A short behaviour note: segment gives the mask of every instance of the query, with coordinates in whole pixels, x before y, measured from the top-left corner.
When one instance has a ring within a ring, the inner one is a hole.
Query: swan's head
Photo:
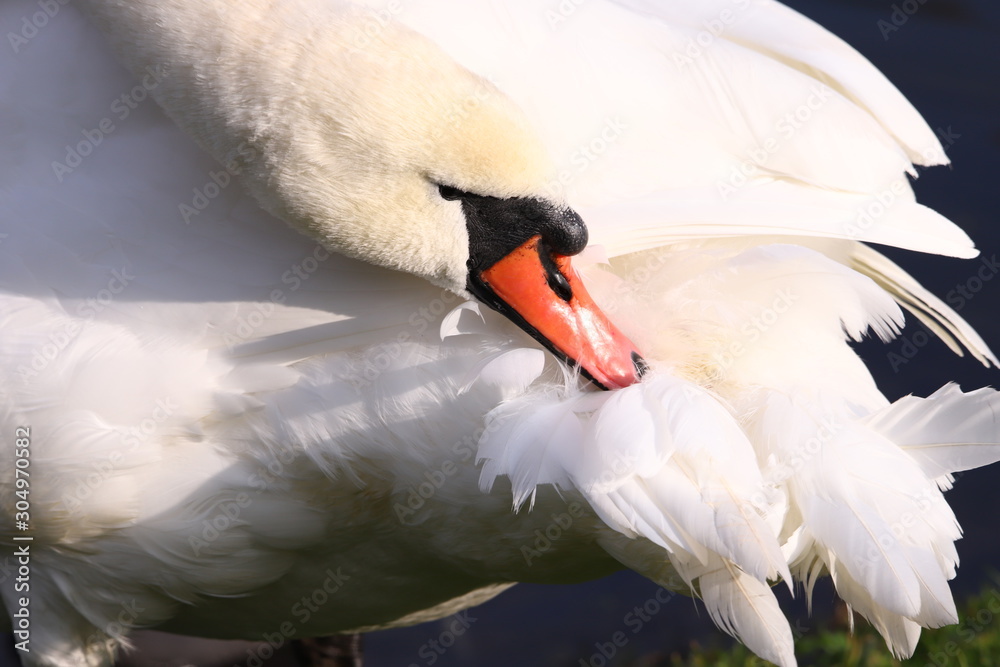
[[[231,115],[244,124],[259,158],[245,163],[249,186],[266,208],[334,250],[378,265],[414,274],[455,292],[472,296],[511,319],[560,357],[580,366],[582,372],[606,389],[636,382],[645,366],[631,342],[613,326],[588,295],[569,259],[587,246],[587,229],[580,217],[564,203],[547,195],[554,165],[521,109],[487,80],[464,69],[428,39],[394,22],[359,44],[365,17],[353,14],[317,27],[296,45],[271,51],[269,45],[240,55],[256,73],[250,81],[243,71]],[[252,109],[264,99],[267,108]]]

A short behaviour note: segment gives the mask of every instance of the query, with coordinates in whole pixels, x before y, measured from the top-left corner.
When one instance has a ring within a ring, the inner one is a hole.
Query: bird
[[[849,344],[869,333],[887,342],[901,330],[904,308],[954,349],[995,367],[997,359],[969,324],[870,243],[971,259],[973,242],[954,223],[916,202],[909,180],[922,167],[948,163],[939,141],[910,103],[864,58],[825,29],[778,3],[764,0],[589,0],[544,8],[527,0],[451,2],[89,0],[77,4],[9,2],[1,10],[14,57],[3,63],[5,122],[0,244],[0,422],[15,445],[1,452],[4,548],[29,562],[30,581],[4,580],[1,592],[23,663],[45,667],[109,666],[137,628],[270,643],[401,626],[448,616],[499,594],[517,582],[575,583],[626,568],[701,600],[715,624],[771,663],[795,665],[794,638],[771,587],[781,585],[808,597],[820,576],[829,576],[842,599],[881,633],[894,656],[911,656],[922,629],[958,622],[951,591],[961,530],[944,497],[956,473],[1000,460],[998,392],[947,385],[929,396],[887,400]]]

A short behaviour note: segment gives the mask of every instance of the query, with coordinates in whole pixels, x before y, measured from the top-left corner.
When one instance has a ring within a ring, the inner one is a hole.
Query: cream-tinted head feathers
[[[303,103],[308,105],[289,145],[289,165],[299,164],[300,170],[274,165],[281,177],[276,193],[282,202],[296,207],[275,211],[333,247],[371,262],[409,271],[451,289],[464,289],[468,240],[460,204],[442,200],[436,187],[441,184],[478,194],[505,197],[540,195],[551,167],[543,149],[520,111],[490,83],[460,67],[425,38],[405,28],[390,25],[359,49],[348,40],[358,34],[350,22],[337,26],[335,34],[319,33],[303,64],[315,85]]]
[[[157,64],[167,72],[155,95],[166,111],[220,161],[240,171],[249,189],[266,209],[335,250],[371,263],[410,272],[457,292],[465,289],[468,240],[460,204],[440,198],[438,184],[496,197],[541,196],[552,166],[522,112],[488,81],[465,70],[425,37],[391,20],[371,35],[372,16],[350,3],[330,3],[319,16],[315,4],[300,7],[297,2],[195,3],[172,0],[90,0],[91,10],[134,72]]]

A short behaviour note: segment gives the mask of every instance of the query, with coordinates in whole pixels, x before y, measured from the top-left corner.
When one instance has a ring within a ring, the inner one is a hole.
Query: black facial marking
[[[469,276],[477,275],[491,266],[535,235],[541,235],[543,241],[552,252],[569,256],[577,254],[587,246],[588,234],[585,223],[573,209],[561,209],[546,201],[529,198],[500,198],[473,194],[445,185],[438,185],[439,193],[445,200],[460,200],[466,220],[470,253],[468,262]]]

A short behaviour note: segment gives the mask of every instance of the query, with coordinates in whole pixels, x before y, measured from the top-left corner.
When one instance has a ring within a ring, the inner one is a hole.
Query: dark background
[[[878,66],[917,107],[933,127],[956,137],[947,151],[954,166],[923,171],[915,186],[919,200],[947,216],[969,232],[987,259],[1000,252],[1000,230],[995,223],[995,183],[1000,146],[1000,4],[994,0],[904,0],[893,2],[862,0],[788,0],[788,4],[840,35]],[[626,623],[626,614],[650,601],[657,589],[652,583],[627,571],[605,579],[575,586],[520,585],[470,612],[471,627],[442,655],[427,644],[443,636],[449,620],[372,634],[365,637],[368,667],[388,667],[416,665],[502,667],[516,665],[603,666],[596,644],[608,644],[616,631],[625,631],[631,641],[615,656],[620,663],[684,647],[696,636],[707,642],[723,641],[704,611],[689,598],[674,596],[667,604],[648,603],[651,614],[639,633]],[[967,389],[999,383],[1000,371],[984,368],[969,357],[958,358],[934,338],[925,344],[919,325],[911,325],[890,345],[864,344],[858,347],[885,393],[892,399],[910,393],[928,395],[950,380]],[[1000,498],[1000,466],[963,474],[948,497],[967,535],[958,545],[962,563],[953,589],[959,597],[980,588],[1000,563],[1000,539],[996,529]],[[248,643],[197,642],[186,646],[171,638],[149,636],[143,641],[147,656],[129,664],[161,667],[185,665],[239,665]],[[942,298],[975,275],[980,260],[963,261],[889,250],[888,254]],[[1000,282],[990,281],[959,311],[995,349],[1000,349],[1000,320],[996,317]],[[813,617],[782,599],[797,635],[824,625],[836,606],[829,585],[818,589]],[[905,357],[913,356],[904,364],[890,362],[890,352]],[[286,651],[270,664],[291,665]],[[898,30],[889,30],[895,17],[908,17]],[[0,667],[17,664],[13,656],[0,658]]]

